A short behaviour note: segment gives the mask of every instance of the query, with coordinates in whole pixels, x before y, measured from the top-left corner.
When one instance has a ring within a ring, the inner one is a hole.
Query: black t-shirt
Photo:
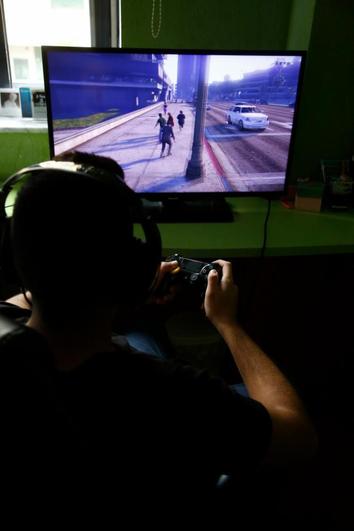
[[[133,349],[122,339],[115,352],[98,353],[71,371],[54,371],[55,396],[60,409],[68,418],[83,444],[77,471],[84,485],[101,492],[109,486],[110,496],[123,490],[128,498],[171,495],[172,491],[185,494],[207,492],[214,488],[220,474],[232,474],[240,477],[262,459],[269,445],[271,433],[271,421],[267,410],[257,401],[236,394],[221,380],[210,377],[206,371],[202,371],[170,361],[159,360]],[[2,303],[0,310],[18,319],[22,312]],[[63,460],[75,468],[74,460],[79,456],[75,452]],[[21,316],[28,315],[25,310]]]

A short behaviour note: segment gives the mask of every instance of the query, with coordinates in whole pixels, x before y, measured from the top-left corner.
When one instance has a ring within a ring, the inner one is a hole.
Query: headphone
[[[10,193],[19,181],[25,181],[31,177],[45,172],[48,174],[82,176],[84,181],[88,179],[93,179],[112,187],[112,192],[119,194],[124,199],[124,204],[132,213],[131,223],[140,223],[145,237],[145,241],[132,236],[126,248],[122,249],[127,261],[127,271],[132,272],[132,264],[139,264],[134,280],[129,287],[132,294],[132,298],[141,301],[145,300],[154,289],[159,266],[161,262],[161,237],[157,226],[150,217],[145,214],[140,197],[126,184],[121,176],[114,172],[100,167],[98,162],[94,161],[91,165],[86,159],[84,163],[64,160],[60,161],[51,160],[32,165],[21,170],[9,177],[3,184],[0,190],[0,279],[6,284],[21,286],[12,257],[11,232],[11,215],[8,216],[6,203]],[[119,285],[116,292],[119,293]],[[121,278],[118,282],[122,282]]]

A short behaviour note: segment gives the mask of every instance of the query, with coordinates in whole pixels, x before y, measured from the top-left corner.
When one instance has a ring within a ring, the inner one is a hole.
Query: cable
[[[267,243],[268,231],[268,223],[271,211],[271,206],[272,200],[268,197],[267,211],[264,219],[263,232],[263,240],[262,247],[260,253],[256,258],[255,267],[252,273],[252,283],[250,287],[246,303],[245,304],[245,315],[247,320],[252,315],[252,311],[255,304],[255,298],[261,284],[261,280],[262,274],[264,270],[265,264],[264,260]]]
[[[263,234],[263,242],[260,255],[260,258],[264,258],[267,243],[268,231],[268,223],[271,211],[271,207],[272,201],[269,197],[268,199],[267,211],[266,216],[264,221]]]

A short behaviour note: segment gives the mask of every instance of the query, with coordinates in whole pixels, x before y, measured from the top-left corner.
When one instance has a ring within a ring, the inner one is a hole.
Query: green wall
[[[47,132],[31,131],[21,132],[14,130],[13,132],[5,131],[0,131],[0,182],[4,181],[7,177],[25,166],[38,162],[49,159],[49,149],[48,136]]]
[[[152,36],[151,27],[153,0],[122,0],[122,45],[128,47],[151,47],[229,49],[238,48],[251,49],[255,47],[265,49],[284,48],[287,42],[289,22],[292,10],[292,0],[177,0],[173,2],[166,0],[162,0],[162,21],[160,34],[155,40]],[[158,25],[160,0],[155,0],[155,20],[154,28],[157,29]]]
[[[317,0],[314,15],[304,80],[304,88],[301,100],[301,109],[299,117],[298,131],[294,147],[294,162],[292,166],[292,177],[303,177],[320,176],[319,162],[321,158],[334,159],[350,158],[354,153],[354,117],[353,106],[354,84],[354,0]]]

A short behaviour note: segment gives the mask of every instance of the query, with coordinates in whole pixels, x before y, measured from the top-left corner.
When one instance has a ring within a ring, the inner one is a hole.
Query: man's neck
[[[112,328],[112,314],[107,313],[99,315],[96,319],[92,317],[86,320],[81,320],[77,322],[73,321],[62,326],[58,325],[50,326],[41,318],[40,314],[34,307],[32,313],[27,325],[41,334],[47,339],[50,349],[53,354],[55,366],[59,369],[64,370],[69,370],[73,369],[100,352],[107,352],[116,350],[111,340]]]

